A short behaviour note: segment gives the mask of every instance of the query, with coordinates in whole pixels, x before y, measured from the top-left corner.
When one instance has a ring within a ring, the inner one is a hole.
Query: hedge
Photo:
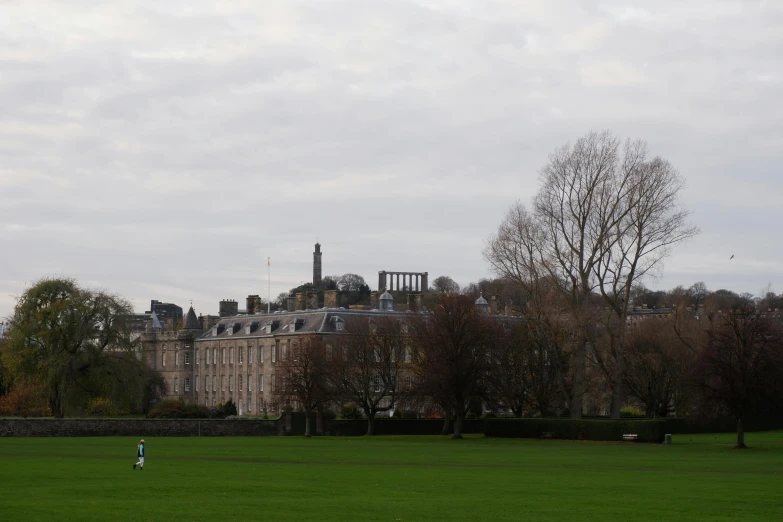
[[[537,438],[542,438],[546,432],[550,434],[552,438],[582,440],[621,441],[624,434],[637,434],[637,442],[662,442],[666,433],[667,424],[665,420],[654,419],[650,420],[623,419],[617,420],[581,420],[534,418],[530,419],[485,419],[485,437]]]

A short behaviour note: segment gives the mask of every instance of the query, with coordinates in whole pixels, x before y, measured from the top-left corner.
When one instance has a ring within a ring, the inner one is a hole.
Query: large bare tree
[[[388,411],[394,408],[398,399],[407,391],[402,382],[409,357],[406,347],[407,343],[407,325],[400,318],[379,314],[371,318],[355,316],[349,316],[343,333],[330,342],[329,357],[329,379],[338,397],[355,403],[364,413],[368,423],[367,435],[375,435],[375,418],[378,413]]]
[[[692,375],[694,382],[701,390],[706,400],[727,410],[737,420],[737,448],[745,448],[743,421],[750,415],[766,408],[772,409],[780,408],[783,397],[783,387],[779,379],[783,372],[783,339],[780,324],[773,319],[751,311],[732,311],[714,316],[708,335],[707,344],[698,352]]]
[[[482,397],[486,388],[486,381],[491,363],[489,353],[492,328],[487,318],[479,313],[472,299],[458,294],[444,294],[432,312],[418,314],[410,323],[411,343],[414,349],[414,367],[417,378],[417,390],[422,395],[430,397],[441,406],[447,415],[450,411],[454,416],[454,439],[462,438],[462,428],[464,419],[471,401]]]
[[[330,402],[333,396],[328,377],[327,349],[323,339],[308,336],[295,339],[292,343],[290,349],[284,351],[277,367],[276,377],[278,381],[275,386],[274,391],[275,400],[281,405],[297,403],[306,414],[306,423],[305,436],[310,438],[312,434],[311,419],[311,413],[315,412]]]
[[[581,418],[585,388],[586,353],[594,340],[595,294],[599,293],[615,315],[605,331],[617,336],[615,355],[621,359],[624,343],[623,334],[632,284],[658,267],[672,245],[694,235],[697,230],[687,223],[687,212],[680,207],[677,198],[683,182],[667,162],[658,158],[648,159],[644,142],[621,142],[607,132],[591,133],[551,153],[549,163],[541,170],[541,185],[530,214],[520,202],[512,207],[498,231],[488,242],[485,257],[499,275],[527,283],[544,278],[556,287],[563,298],[564,310],[572,319],[574,355],[573,364],[573,383],[570,404],[571,418]],[[614,365],[617,373],[611,376],[614,386],[613,415],[619,416],[619,405],[622,394],[622,362]]]

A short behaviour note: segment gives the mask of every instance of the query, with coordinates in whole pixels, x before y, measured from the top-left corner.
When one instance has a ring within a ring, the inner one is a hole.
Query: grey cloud
[[[712,1],[709,8],[672,0],[656,2],[490,1],[300,1],[290,2],[188,3],[187,8],[168,3],[112,4],[89,2],[8,6],[10,21],[0,38],[0,317],[12,312],[12,294],[41,275],[61,273],[123,293],[142,309],[151,298],[193,302],[199,312],[214,312],[218,299],[265,291],[265,257],[273,257],[273,296],[310,278],[311,243],[321,238],[326,273],[358,272],[372,283],[378,269],[425,270],[454,277],[461,285],[490,274],[480,255],[483,244],[514,200],[530,201],[549,151],[591,129],[612,129],[618,136],[647,139],[653,152],[671,160],[689,180],[685,198],[704,234],[668,259],[663,277],[649,284],[664,287],[704,279],[710,287],[756,292],[768,282],[783,288],[777,268],[783,249],[767,239],[776,235],[777,194],[783,193],[783,180],[777,174],[783,139],[778,56],[783,53],[783,7],[779,3]],[[723,263],[727,248],[745,252],[741,263]]]

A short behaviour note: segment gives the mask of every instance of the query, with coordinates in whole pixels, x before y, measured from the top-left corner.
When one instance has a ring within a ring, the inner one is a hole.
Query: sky
[[[0,0],[0,318],[12,315],[16,296],[45,276],[72,276],[85,286],[122,294],[142,313],[153,298],[215,315],[221,298],[243,302],[247,294],[276,295],[311,279],[314,242],[322,243],[324,275],[358,272],[374,289],[378,270],[430,272],[430,280],[445,273],[462,285],[492,275],[482,256],[484,245],[514,201],[529,203],[538,189],[540,171],[552,150],[593,130],[609,130],[618,137],[646,140],[652,153],[668,159],[688,182],[681,198],[702,234],[674,251],[649,287],[664,289],[704,281],[708,287],[758,294],[767,285],[783,293],[783,243],[780,239],[780,200],[783,193],[783,2],[768,0],[605,0],[289,0],[125,2]]]

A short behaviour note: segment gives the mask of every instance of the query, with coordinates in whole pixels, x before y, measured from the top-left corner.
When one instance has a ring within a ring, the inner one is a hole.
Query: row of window
[[[216,397],[209,398],[205,397],[204,401],[204,405],[207,407],[211,406],[214,407],[216,406]],[[248,397],[247,402],[247,406],[246,413],[253,413],[253,399]],[[262,411],[264,408],[264,400],[259,398],[258,403],[258,412]],[[233,397],[229,397],[230,400],[233,400]]]
[[[217,392],[217,376],[204,377],[204,392]],[[377,374],[374,378],[374,393],[381,393],[381,378]],[[253,392],[253,375],[248,375],[246,380],[247,384],[247,392]],[[264,392],[264,375],[258,375],[258,392]],[[413,387],[413,377],[409,375],[404,377],[405,387],[409,389]],[[228,392],[234,392],[234,376],[228,376]],[[184,380],[184,392],[190,392],[191,379],[187,376]],[[238,391],[243,392],[243,376],[239,375],[237,378]],[[221,376],[220,387],[220,391],[226,391],[226,376]],[[174,391],[179,393],[179,378],[174,378]],[[200,378],[195,378],[195,391],[198,392],[199,388]],[[210,383],[212,386],[210,390]]]

